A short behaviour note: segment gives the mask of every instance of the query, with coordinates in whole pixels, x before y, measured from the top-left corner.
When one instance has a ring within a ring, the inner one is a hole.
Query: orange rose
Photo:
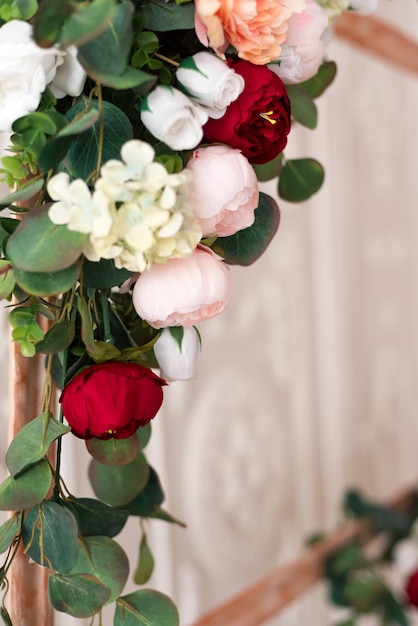
[[[206,32],[205,37],[208,44],[221,56],[230,42],[237,50],[239,57],[258,65],[264,65],[279,58],[280,50],[280,44],[285,42],[288,20],[294,12],[302,11],[305,6],[305,0],[195,0],[196,22],[196,30],[202,42],[202,25]]]

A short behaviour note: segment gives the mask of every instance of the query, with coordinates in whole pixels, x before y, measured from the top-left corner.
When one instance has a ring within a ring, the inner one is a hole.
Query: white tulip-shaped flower
[[[183,328],[183,335],[180,346],[171,333],[170,328],[165,328],[162,332],[154,346],[154,352],[159,364],[161,377],[168,381],[188,380],[196,377],[197,373],[197,363],[200,346],[200,339],[197,330],[193,327]]]
[[[160,85],[150,93],[141,105],[141,119],[146,128],[158,139],[174,150],[185,150],[195,148],[203,138],[203,132],[202,128],[209,118],[207,112],[178,90],[172,87]]]
[[[210,117],[217,119],[222,117],[230,103],[236,100],[243,90],[245,85],[244,78],[228,67],[226,63],[214,55],[206,52],[200,52],[190,57],[186,58],[180,65],[176,72],[176,77],[181,86],[185,88],[187,94],[197,99],[199,104],[203,106]]]

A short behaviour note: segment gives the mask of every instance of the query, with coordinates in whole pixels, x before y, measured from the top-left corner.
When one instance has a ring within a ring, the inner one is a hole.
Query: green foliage
[[[93,0],[88,4],[80,3],[79,6],[73,4],[72,8],[76,7],[80,10],[73,11],[71,15],[64,25],[60,33],[60,43],[65,47],[72,45],[80,46],[95,38],[112,23],[115,17],[116,9],[116,0]]]
[[[132,126],[127,116],[117,107],[110,102],[104,101],[102,105],[102,122],[98,121],[90,128],[78,136],[73,140],[66,156],[64,164],[73,177],[89,180],[91,174],[97,170],[98,165],[114,158],[119,159],[122,145],[132,137]],[[67,118],[71,121],[77,116],[87,110],[99,110],[99,102],[95,99],[90,104],[86,98],[80,98],[75,106],[68,111]],[[103,150],[99,158],[99,151],[101,127],[103,131]]]
[[[13,204],[18,202],[29,201],[41,191],[44,185],[43,179],[34,179],[36,180],[31,180],[24,184],[20,186],[18,190],[11,193],[7,195],[0,199],[0,209],[6,208]]]
[[[76,498],[72,496],[65,502],[76,514],[78,521],[80,533],[85,537],[91,536],[102,535],[112,537],[117,535],[123,528],[129,515],[128,511],[114,508],[98,500],[91,498]]]
[[[51,444],[57,439],[70,431],[69,427],[65,426],[54,418],[49,412],[45,412],[28,423],[19,431],[9,446],[6,455],[6,464],[12,476],[17,477],[33,465],[42,459],[46,455]]]
[[[18,306],[13,308],[9,313],[8,320],[13,329],[12,332],[12,340],[20,344],[20,348],[23,356],[32,357],[36,352],[36,343],[44,338],[44,334],[36,319],[40,311],[44,311],[44,307],[40,306],[34,302],[27,306]]]
[[[309,158],[292,159],[285,162],[279,179],[278,190],[280,197],[290,202],[300,202],[306,200],[319,190],[322,185],[324,178],[324,170],[321,164],[317,160]]]
[[[0,20],[6,21],[17,20],[21,20],[26,21],[33,17],[38,8],[38,4],[36,0],[2,0],[0,8]]]
[[[145,584],[151,576],[154,568],[154,559],[148,543],[146,534],[144,533],[141,540],[139,552],[139,558],[137,567],[134,576],[134,580],[136,584],[141,585]]]
[[[291,104],[292,115],[295,120],[304,126],[310,129],[316,128],[318,120],[318,115],[317,108],[311,97],[306,94],[298,85],[287,85],[286,88]]]
[[[144,626],[145,623],[148,626],[179,626],[179,616],[176,607],[168,597],[161,593],[153,590],[143,589],[121,597],[117,600],[114,621],[114,626]]]
[[[51,574],[49,578],[48,587],[49,596],[53,607],[57,610],[78,618],[88,617],[98,613],[108,600],[111,594],[111,590],[107,587],[97,578],[89,574],[80,574],[63,576],[61,575]]]
[[[214,251],[221,255],[228,264],[236,264],[246,266],[255,262],[265,251],[270,243],[278,228],[280,220],[280,213],[278,205],[271,197],[264,193],[260,192],[259,204],[255,212],[255,220],[253,225],[228,237],[218,237],[213,246]]]
[[[59,294],[64,293],[70,290],[79,277],[80,269],[80,262],[75,264],[62,270],[53,272],[34,272],[24,271],[14,267],[13,271],[16,282],[26,293],[36,296],[42,297],[46,297]]]
[[[22,519],[22,513],[16,513],[4,522],[0,527],[0,554],[6,551],[12,543],[16,536],[20,531]]]
[[[140,447],[140,441],[138,436],[135,432],[131,437],[124,439],[119,439],[111,438],[107,440],[102,440],[95,438],[86,441],[86,446],[91,456],[101,463],[107,465],[125,465],[133,461],[137,455]]]
[[[25,515],[22,528],[22,538],[27,554],[36,562],[43,566],[48,567],[61,574],[66,574],[73,569],[77,560],[80,548],[78,540],[78,527],[76,519],[69,509],[49,499],[30,509]]]
[[[134,274],[125,269],[117,269],[114,264],[113,260],[102,259],[98,262],[92,262],[84,259],[82,271],[83,284],[86,288],[107,289],[121,284]]]
[[[327,61],[322,64],[315,76],[305,82],[299,83],[298,88],[313,99],[317,98],[323,94],[326,89],[330,86],[336,76],[337,70],[335,62],[331,61]]]
[[[110,589],[111,593],[105,604],[107,604],[115,600],[123,590],[129,574],[129,560],[125,553],[118,543],[109,537],[105,536],[92,536],[83,539],[76,564],[70,573],[70,575],[90,574],[99,580],[105,586]]]
[[[45,335],[43,339],[36,344],[36,352],[47,354],[54,354],[61,351],[70,346],[75,336],[75,326],[72,322],[63,320],[52,325]]]
[[[15,479],[11,475],[0,484],[0,510],[7,511],[22,511],[38,504],[44,500],[50,488],[52,479],[52,472],[47,460],[43,459]]]
[[[8,298],[11,294],[13,290],[15,285],[15,281],[14,276],[12,271],[12,267],[8,260],[0,260],[0,299]]]
[[[194,8],[193,3],[179,5],[173,2],[167,3],[163,0],[141,0],[141,16],[143,20],[144,28],[151,31],[163,32],[180,29],[194,29]]]
[[[10,237],[7,244],[7,255],[15,268],[28,272],[57,272],[73,265],[79,259],[83,246],[88,238],[86,234],[70,230],[64,225],[55,225],[48,216],[49,204],[44,204],[41,206],[33,209],[24,216],[15,232]]]
[[[269,162],[265,164],[261,165],[253,165],[257,178],[261,182],[265,182],[276,178],[280,175],[282,168],[283,159],[283,155],[281,152],[276,158]]]
[[[89,466],[89,475],[92,486],[96,496],[104,502],[113,506],[122,507],[131,501],[145,486],[148,480],[150,470],[145,457],[142,452],[138,452],[134,460],[125,465],[109,466],[92,459]]]

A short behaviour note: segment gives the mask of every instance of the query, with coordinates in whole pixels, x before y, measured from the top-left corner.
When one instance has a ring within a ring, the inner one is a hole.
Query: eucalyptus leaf
[[[252,226],[242,230],[231,236],[227,237],[218,237],[213,246],[214,251],[220,254],[228,264],[236,264],[246,266],[255,262],[264,252],[270,243],[278,228],[280,220],[280,213],[279,208],[275,200],[265,193],[260,192],[258,208],[255,211],[255,220]]]
[[[180,5],[174,2],[167,3],[163,0],[141,0],[141,16],[144,22],[144,28],[147,30],[161,32],[186,29],[194,29],[194,6],[192,2]]]
[[[146,589],[142,589],[121,597],[116,602],[116,609],[114,619],[114,626],[178,626],[180,625],[178,612],[173,602],[166,595],[154,590]]]
[[[83,6],[77,11],[72,13],[70,17],[66,22],[60,34],[60,41],[64,48],[73,45],[80,46],[93,39],[99,35],[112,21],[114,17],[116,9],[116,4],[115,0],[94,0],[90,3]],[[56,3],[56,0],[51,1]]]
[[[286,90],[290,99],[292,115],[297,122],[310,129],[315,129],[318,122],[318,113],[317,108],[311,97],[296,85],[287,85]]]
[[[77,521],[69,509],[53,501],[48,500],[30,509],[25,516],[22,528],[22,537],[26,552],[33,560],[43,566],[48,567],[62,574],[68,573],[75,565],[79,554],[78,531]]]
[[[402,605],[388,589],[386,591],[384,598],[384,606],[385,616],[388,620],[388,623],[392,623],[397,624],[400,626],[409,626],[409,621],[406,613]]]
[[[129,561],[127,556],[119,544],[108,536],[93,536],[84,538],[82,543],[77,562],[71,572],[70,575],[81,574],[90,574],[98,579],[107,587],[111,590],[111,594],[106,603],[107,604],[115,600],[121,593],[126,583],[129,573]]]
[[[324,170],[321,164],[313,158],[303,158],[301,159],[293,159],[286,161],[281,173],[279,180],[278,191],[281,198],[291,202],[298,202],[305,201],[320,189],[324,180]]]
[[[134,7],[131,2],[126,2],[117,5],[113,14],[111,23],[104,31],[84,45],[79,46],[78,53],[78,59],[86,69],[120,76],[126,67],[131,46],[132,36],[132,22]]]
[[[51,485],[52,477],[52,472],[49,463],[43,459],[15,479],[11,475],[0,484],[0,510],[10,511],[21,511],[39,504],[47,495]]]
[[[107,465],[125,465],[134,460],[140,448],[140,441],[136,432],[131,437],[124,439],[118,439],[112,438],[105,440],[98,439],[94,437],[86,441],[86,446],[91,456],[101,463]]]
[[[99,579],[89,574],[66,575],[65,576],[55,575],[50,575],[48,585],[48,590],[51,603],[54,608],[58,611],[64,612],[76,618],[82,618],[91,616],[97,613],[105,605],[111,594],[111,590],[101,583]]]
[[[15,268],[28,272],[56,272],[72,266],[80,256],[88,235],[74,231],[69,230],[66,225],[56,225],[50,219],[48,213],[51,204],[45,204],[33,209],[24,215],[18,227],[9,238],[7,245],[7,254]]]
[[[57,272],[29,272],[23,271],[17,268],[13,270],[14,276],[19,287],[23,289],[26,293],[36,296],[43,297],[55,295],[68,291],[78,279],[80,270],[80,264],[76,263],[70,267]]]
[[[61,436],[69,432],[70,428],[64,425],[51,416],[49,412],[44,412],[24,426],[17,434],[10,444],[5,457],[6,464],[12,476],[16,477],[43,458],[46,454],[52,442]]]
[[[150,469],[143,454],[140,451],[133,461],[126,465],[116,466],[111,466],[100,463],[94,459],[90,462],[89,469],[89,477],[96,496],[104,502],[113,506],[121,507],[132,500],[145,486],[148,480]]]
[[[100,138],[100,123],[98,120],[93,126],[81,134],[75,137],[63,163],[73,177],[87,180],[96,169],[98,165]],[[128,117],[118,107],[107,101],[103,101],[102,106],[103,142],[103,151],[101,157],[101,164],[111,159],[120,159],[120,151],[123,144],[132,138],[132,127]],[[66,117],[70,121],[80,114],[87,110],[99,110],[99,103],[95,99],[90,105],[87,99],[83,97],[78,100],[77,104],[68,111]]]
[[[0,198],[0,210],[8,207],[13,204],[22,202],[27,200],[31,200],[37,194],[41,191],[44,185],[44,179],[35,179],[21,185],[19,189],[7,195]]]
[[[22,519],[22,514],[20,513],[15,514],[4,522],[0,527],[0,553],[5,552],[10,546],[16,536],[20,531]]]
[[[298,84],[299,88],[312,98],[316,98],[320,96],[333,81],[337,72],[337,67],[334,61],[327,61],[322,64],[315,76],[308,80]]]
[[[134,582],[139,585],[143,585],[148,581],[152,574],[154,567],[154,559],[148,543],[146,534],[144,533],[141,540],[139,554],[139,558],[137,567],[134,576]]]
[[[156,77],[143,71],[129,66],[127,66],[123,72],[118,75],[110,74],[106,72],[100,72],[90,69],[88,71],[89,75],[97,82],[109,87],[120,90],[133,89],[131,88],[146,86],[150,88],[156,81]]]
[[[116,536],[123,528],[129,515],[128,511],[116,509],[98,500],[91,498],[77,498],[71,497],[68,502],[72,509],[76,512],[78,519],[80,532],[85,537],[96,535]]]
[[[34,38],[39,47],[48,48],[55,44],[58,40],[65,20],[69,15],[71,11],[71,4],[70,0],[61,0],[58,2],[55,0],[43,0],[40,4],[35,18],[34,29]]]
[[[281,153],[272,160],[264,164],[253,164],[252,166],[256,174],[258,181],[265,182],[277,178],[280,174],[282,167],[283,158],[283,154]]]

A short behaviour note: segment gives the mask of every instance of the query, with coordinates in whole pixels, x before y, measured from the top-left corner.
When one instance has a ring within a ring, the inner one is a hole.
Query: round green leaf
[[[80,264],[76,263],[70,267],[57,272],[28,272],[15,268],[13,271],[16,281],[20,288],[31,295],[43,297],[60,294],[69,290],[78,279],[80,271]]]
[[[149,441],[151,436],[152,428],[151,423],[149,423],[144,426],[139,428],[137,431],[137,435],[139,436],[140,443],[140,447],[143,451],[147,445]]]
[[[140,451],[133,461],[126,465],[114,466],[105,465],[93,459],[89,466],[89,475],[92,486],[96,496],[101,500],[113,506],[122,506],[130,501],[143,489],[147,482],[149,475],[150,469],[144,456]]]
[[[86,180],[97,168],[100,125],[99,120],[90,128],[81,134],[75,137],[68,151],[64,164],[72,176]],[[111,159],[120,159],[120,151],[123,144],[132,138],[132,127],[128,117],[118,107],[105,100],[102,104],[103,121],[103,133],[104,139],[103,143],[102,164]],[[83,97],[67,112],[66,117],[70,121],[90,107],[99,110],[98,100],[94,100],[89,104],[88,99]]]
[[[105,586],[95,577],[88,574],[80,574],[67,576],[52,575],[49,577],[48,590],[52,606],[57,610],[78,618],[89,617],[100,611],[109,598],[111,591]]]
[[[71,509],[75,510],[78,520],[80,532],[84,537],[90,536],[105,535],[111,537],[116,536],[123,528],[129,515],[128,511],[124,510],[116,509],[98,500],[91,498],[75,498],[71,497],[68,503]]]
[[[22,202],[28,200],[32,198],[41,191],[44,185],[44,179],[38,179],[36,180],[31,180],[20,187],[19,190],[12,192],[5,196],[0,199],[0,209],[6,208],[10,205],[18,202]]]
[[[11,510],[20,511],[34,506],[44,500],[47,495],[51,485],[52,473],[50,466],[47,461],[43,459],[22,474],[18,478],[8,477],[0,486],[0,510],[10,511]]]
[[[318,98],[333,81],[337,72],[337,68],[335,62],[331,61],[327,61],[322,64],[315,76],[305,82],[299,83],[298,87],[304,91],[308,95],[312,98]]]
[[[3,523],[0,527],[0,553],[4,552],[8,549],[15,537],[20,531],[22,518],[22,513],[15,514]]]
[[[70,428],[64,425],[51,416],[49,412],[45,412],[24,426],[17,434],[10,444],[6,454],[6,464],[12,476],[16,477],[43,458],[46,454],[52,442],[61,436],[70,431]]]
[[[46,501],[30,509],[25,516],[22,528],[22,538],[27,553],[33,560],[41,565],[49,567],[58,572],[64,574],[68,573],[76,564],[79,552],[78,531],[78,525],[74,516],[67,507],[62,506],[52,501]]]
[[[324,180],[324,170],[321,164],[314,159],[308,158],[302,159],[292,159],[287,161],[282,170],[279,180],[278,190],[280,197],[291,202],[300,202],[306,200],[320,189]]]
[[[86,446],[91,456],[101,463],[107,465],[125,465],[134,460],[140,448],[140,441],[138,436],[135,432],[132,436],[126,439],[116,439],[112,438],[107,440],[102,440],[95,438],[86,440]]]
[[[252,226],[242,230],[231,236],[227,237],[218,237],[213,246],[214,251],[220,254],[228,264],[236,264],[246,266],[255,262],[264,252],[270,243],[278,228],[280,220],[280,213],[279,208],[275,200],[266,194],[261,192],[259,198],[259,203],[255,213],[255,220]]]
[[[90,574],[98,579],[107,587],[111,590],[111,594],[106,603],[107,604],[114,601],[121,593],[126,583],[129,573],[129,561],[127,556],[119,544],[112,539],[106,536],[95,536],[84,538],[83,542],[76,565],[71,571],[71,575],[80,574]]]
[[[75,327],[73,323],[68,321],[62,321],[54,324],[48,331],[42,340],[36,344],[36,351],[45,354],[54,354],[63,350],[71,344],[74,338],[75,331]]]
[[[116,602],[116,609],[114,619],[114,626],[154,626],[179,626],[179,617],[177,609],[170,598],[158,591],[146,589],[142,589],[121,597]]]
[[[16,230],[10,237],[7,244],[7,254],[15,268],[29,272],[56,272],[72,266],[80,256],[84,244],[89,236],[85,234],[70,230],[64,225],[56,225],[49,219],[48,212],[51,204],[44,204],[31,210],[25,214]]]
[[[65,47],[72,45],[80,45],[95,38],[107,27],[109,20],[112,20],[116,6],[115,0],[92,0],[92,2],[81,7],[81,10],[73,11],[70,17],[66,22],[61,34],[61,44]],[[51,1],[56,4],[56,0]]]

